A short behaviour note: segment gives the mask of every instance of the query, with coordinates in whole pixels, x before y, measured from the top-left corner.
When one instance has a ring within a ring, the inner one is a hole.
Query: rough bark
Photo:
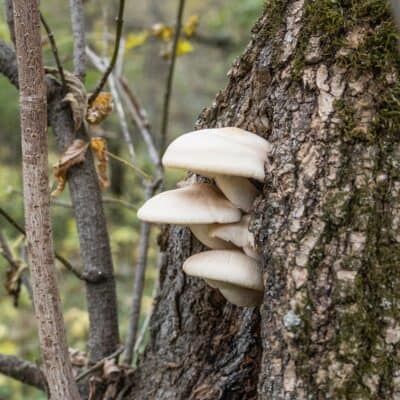
[[[334,1],[268,0],[264,14],[253,28],[253,38],[245,52],[232,66],[227,88],[218,94],[214,105],[202,113],[197,127],[234,125],[257,133],[270,141],[275,147],[266,164],[266,179],[253,210],[251,228],[262,256],[265,288],[264,302],[260,309],[261,324],[256,310],[241,309],[228,305],[211,289],[198,280],[185,277],[181,270],[182,261],[197,250],[186,230],[174,227],[163,235],[168,258],[161,271],[161,287],[151,324],[150,342],[132,382],[131,399],[249,399],[258,391],[257,398],[266,400],[315,399],[400,399],[400,343],[399,308],[400,208],[399,140],[400,118],[398,74],[400,67],[395,30],[389,11],[389,2],[384,0]]]
[[[167,256],[160,272],[160,288],[153,317],[150,324],[151,338],[143,359],[140,363],[134,381],[135,386],[128,398],[137,399],[246,399],[255,398],[259,363],[261,354],[259,350],[259,315],[257,310],[253,309],[242,310],[226,303],[220,294],[206,286],[202,281],[186,277],[181,270],[183,261],[191,254],[203,249],[196,240],[191,237],[189,230],[181,228],[172,228],[162,236],[168,241],[161,244]]]
[[[38,4],[36,0],[27,1],[17,0],[14,3],[14,19],[20,90],[20,107],[22,142],[23,176],[25,219],[27,244],[35,310],[38,325],[40,346],[43,358],[43,366],[48,383],[51,397],[55,400],[68,399],[68,400],[79,399],[78,391],[72,374],[61,310],[61,303],[56,279],[54,254],[51,229],[47,147],[47,102],[41,51],[41,42]]]

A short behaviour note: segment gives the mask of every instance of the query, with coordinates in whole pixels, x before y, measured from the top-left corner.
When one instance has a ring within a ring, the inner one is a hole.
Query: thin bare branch
[[[137,211],[138,207],[132,204],[125,200],[117,198],[105,196],[102,199],[103,204],[109,205],[112,206],[121,206],[128,209],[135,211]],[[72,203],[63,201],[61,200],[52,199],[51,203],[52,205],[72,209],[73,207]]]
[[[140,176],[144,179],[148,181],[152,181],[152,176],[149,175],[136,165],[128,162],[122,158],[108,151],[106,151],[106,154],[110,157],[120,162],[128,167],[132,169]]]
[[[68,270],[72,273],[78,278],[82,280],[86,280],[86,279],[70,262],[57,252],[55,252],[55,258]],[[26,236],[26,233],[24,228],[2,208],[0,206],[0,215],[4,217],[13,227],[25,236]]]
[[[83,83],[86,75],[86,56],[85,51],[86,43],[85,30],[85,26],[84,9],[83,0],[70,0],[71,17],[71,21],[73,38],[73,47],[74,73]]]
[[[15,259],[2,232],[0,230],[0,253],[8,263],[11,269],[16,273],[20,268],[20,262]],[[27,291],[30,299],[33,300],[32,293],[32,289],[30,281],[28,275],[23,270],[19,278],[21,283],[23,284]],[[17,306],[18,302],[18,294],[16,294],[14,300],[14,305]]]
[[[116,358],[123,352],[124,348],[123,346],[120,346],[116,351],[108,356],[97,362],[92,366],[78,375],[76,378],[76,382],[80,381],[89,375],[93,372],[97,371],[99,369],[103,366],[105,361]]]
[[[107,196],[102,196],[102,203],[107,205],[116,206],[121,206],[131,210],[137,211],[138,209],[139,208],[135,205],[123,199]],[[73,209],[73,205],[71,202],[60,200],[55,198],[51,198],[51,205],[54,206],[58,206],[60,207]],[[8,193],[14,193],[19,195],[22,196],[22,192],[11,187]]]
[[[115,80],[114,74],[110,74],[108,79],[109,85],[113,98],[116,108],[117,114],[118,114],[122,132],[124,137],[124,140],[127,146],[131,161],[133,164],[137,161],[133,143],[130,132],[128,127],[127,120],[120,96],[120,95],[117,89],[116,78]]]
[[[34,364],[25,360],[19,358],[15,356],[0,354],[0,373],[7,376],[19,381],[23,383],[44,391],[47,391],[47,385],[45,377],[42,371]]]
[[[165,90],[163,107],[161,129],[161,136],[160,141],[159,152],[161,155],[164,151],[165,146],[167,141],[169,116],[170,102],[172,92],[172,88],[175,66],[177,55],[177,48],[181,31],[183,14],[185,4],[185,0],[179,0],[178,10],[176,24],[174,35],[172,51],[169,67]]]
[[[131,310],[128,327],[125,349],[123,356],[123,362],[129,366],[132,362],[134,345],[135,345],[139,323],[141,305],[143,294],[148,252],[150,236],[150,224],[146,222],[141,222],[139,248],[139,254],[135,269],[135,275],[132,292],[133,293],[131,306]],[[156,185],[150,185],[145,188],[145,199],[146,201],[153,196],[156,189]]]
[[[159,276],[157,276],[154,284],[151,297],[152,297],[152,303],[150,308],[143,323],[138,336],[137,337],[133,351],[133,356],[135,357],[138,353],[140,349],[143,344],[145,338],[146,332],[150,323],[151,318],[154,310],[155,302],[155,297],[159,289],[160,279],[159,281]],[[159,256],[161,259],[162,255],[160,253]],[[160,260],[159,260],[158,264],[160,264]]]
[[[12,84],[18,88],[18,75],[16,55],[14,50],[9,47],[6,43],[0,40],[0,71]]]
[[[145,113],[134,95],[127,82],[123,77],[119,77],[119,86],[125,102],[127,105],[132,118],[140,133],[147,147],[150,159],[156,168],[161,169],[160,157],[157,150],[154,140],[154,137],[150,130],[150,125],[145,115]]]
[[[125,0],[119,0],[119,8],[118,15],[116,19],[116,35],[114,49],[112,57],[109,65],[105,71],[98,85],[94,91],[91,95],[88,100],[89,105],[91,105],[98,95],[102,90],[105,84],[117,61],[121,39],[122,34],[123,22],[123,16],[124,12]]]
[[[43,15],[40,12],[40,19],[43,26],[47,34],[51,47],[52,52],[56,63],[63,87],[65,90],[67,87],[67,85],[61,61],[59,57],[58,49],[56,43],[54,35]]]
[[[117,90],[115,77],[113,73],[110,73],[108,79],[109,86],[111,91],[118,115],[124,140],[126,142],[129,155],[132,163],[136,163],[136,156],[134,146],[128,126],[125,114],[119,94]],[[100,72],[105,73],[106,69],[106,64],[105,60],[101,58],[93,51],[87,46],[86,51],[88,56],[93,64]]]

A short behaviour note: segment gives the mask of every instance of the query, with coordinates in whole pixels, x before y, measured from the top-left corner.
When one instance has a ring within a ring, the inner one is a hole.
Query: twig
[[[131,210],[136,211],[138,210],[138,207],[122,199],[104,196],[102,199],[103,204],[107,204],[113,206],[113,205],[117,206],[121,206]],[[59,200],[52,199],[51,204],[52,205],[66,208],[70,208],[72,209],[73,207],[72,203],[67,202]]]
[[[19,358],[15,356],[0,354],[0,373],[1,373],[25,384],[35,387],[40,390],[47,391],[47,386],[45,377],[41,370],[34,364],[25,360]]]
[[[109,81],[109,85],[113,98],[116,108],[117,113],[119,117],[121,127],[124,139],[126,143],[132,164],[136,162],[136,156],[132,139],[129,130],[126,117],[125,112],[123,108],[120,96],[116,86],[116,81],[114,75],[110,74],[108,81]]]
[[[125,113],[121,101],[120,96],[117,90],[115,77],[113,73],[111,73],[108,78],[108,80],[113,99],[116,105],[116,109],[118,114],[122,132],[124,140],[125,140],[132,163],[136,163],[136,156],[133,143],[131,137],[126,119]],[[106,69],[105,61],[100,58],[97,54],[88,47],[87,46],[86,52],[95,67],[100,71],[104,73]]]
[[[147,265],[147,260],[150,235],[150,224],[146,222],[141,222],[140,232],[139,253],[135,269],[135,275],[132,292],[133,293],[131,307],[131,311],[129,320],[128,329],[123,358],[123,362],[128,365],[132,364],[133,350],[136,339],[139,323],[141,304],[143,293],[146,267]],[[146,188],[146,194],[145,198],[146,202],[154,193],[154,188]]]
[[[136,356],[140,348],[143,343],[145,335],[153,313],[155,304],[155,297],[158,291],[160,282],[159,277],[157,276],[153,287],[152,294],[152,303],[149,311],[147,314],[140,331],[135,343],[134,349],[133,350],[134,356]]]
[[[128,209],[136,211],[138,210],[138,207],[131,203],[123,199],[116,198],[108,196],[103,196],[102,199],[102,203],[105,204],[122,206]],[[57,206],[67,208],[73,208],[73,204],[69,202],[53,198],[51,198],[51,205],[53,206]],[[21,196],[23,195],[22,192],[13,188],[10,188],[10,192],[8,193],[13,193],[17,194]]]
[[[119,49],[122,33],[123,23],[123,19],[125,0],[119,0],[119,8],[118,15],[116,19],[116,33],[115,44],[113,54],[109,65],[103,75],[98,85],[94,91],[91,95],[88,100],[89,105],[91,105],[103,88],[107,81],[108,77],[113,69],[117,60]]]
[[[15,271],[19,270],[20,266],[19,262],[15,260],[10,249],[6,240],[1,231],[0,232],[0,253],[5,259],[9,264],[11,268]],[[31,300],[33,299],[32,295],[32,288],[28,277],[23,271],[20,277],[20,281],[25,287]],[[14,305],[17,306],[18,300],[18,296],[17,294],[15,299]]]
[[[110,157],[116,160],[129,167],[138,173],[140,176],[149,181],[152,181],[153,178],[142,170],[137,166],[134,164],[130,163],[116,155],[107,151],[106,150],[106,154]]]
[[[83,276],[78,270],[74,268],[72,264],[62,256],[59,253],[55,252],[55,258],[62,263],[63,266],[72,273],[78,278],[82,280],[87,280]],[[17,230],[25,236],[26,236],[26,234],[25,229],[14,220],[4,209],[0,207],[0,215],[1,215]]]
[[[132,118],[140,133],[147,147],[150,158],[154,166],[159,169],[161,168],[160,162],[160,158],[154,141],[154,137],[150,131],[149,127],[149,123],[146,118],[141,106],[131,90],[128,85],[127,81],[122,77],[120,77],[119,80],[120,85],[118,85],[121,89],[125,102],[128,106],[128,109],[131,114]]]
[[[40,19],[43,26],[47,34],[51,47],[54,58],[56,62],[57,68],[60,75],[60,76],[64,90],[67,88],[67,85],[65,77],[63,68],[59,57],[58,50],[55,40],[54,35],[42,14],[41,12],[40,15]]]
[[[93,372],[99,369],[103,366],[105,361],[116,358],[123,352],[124,348],[123,346],[120,346],[115,352],[104,358],[96,363],[91,367],[85,371],[84,371],[76,377],[76,382],[80,381]]]
[[[107,196],[103,197],[103,203],[105,204],[116,205],[120,205],[126,208],[136,211],[138,210],[138,207],[122,199],[115,198],[111,197],[105,197]]]
[[[181,31],[182,23],[183,12],[185,3],[185,0],[180,0],[178,10],[175,31],[174,35],[172,52],[166,84],[164,98],[162,118],[160,147],[159,150],[161,155],[164,151],[165,145],[167,140],[168,128],[169,114],[170,102],[172,90],[172,86],[175,66],[177,54],[177,48]]]
[[[400,5],[398,1],[399,0],[391,0],[391,2],[394,18],[395,21],[398,29],[400,29]]]
[[[74,73],[83,83],[85,78],[86,72],[86,57],[85,50],[86,44],[85,31],[84,8],[82,0],[70,0],[71,17],[71,21],[73,37]]]

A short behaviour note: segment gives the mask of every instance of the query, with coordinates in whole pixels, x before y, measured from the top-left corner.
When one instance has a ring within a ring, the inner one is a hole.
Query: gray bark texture
[[[17,379],[25,384],[30,385],[39,389],[46,391],[48,390],[46,380],[44,375],[40,369],[34,364],[24,360],[22,360],[14,356],[6,355],[0,355],[0,372],[10,377]]]
[[[172,227],[161,233],[161,249],[166,252],[166,262],[161,266],[160,287],[150,327],[150,340],[133,377],[131,392],[125,397],[132,400],[223,399],[295,400],[309,399],[400,399],[400,276],[398,268],[400,257],[400,86],[398,82],[400,67],[395,26],[391,18],[389,2],[384,0],[268,0],[264,13],[253,29],[253,37],[246,50],[229,71],[228,87],[217,95],[214,105],[203,112],[198,121],[198,128],[234,125],[259,134],[275,146],[265,165],[266,177],[261,194],[254,204],[251,224],[262,259],[265,290],[263,303],[259,310],[234,307],[201,281],[184,275],[181,268],[184,260],[201,249],[187,229]]]
[[[22,145],[24,204],[27,246],[31,276],[35,315],[37,320],[41,352],[43,360],[43,367],[48,384],[50,397],[54,400],[79,400],[79,393],[73,377],[68,351],[55,270],[55,261],[51,228],[47,136],[47,102],[42,55],[38,1],[34,0],[25,1],[14,0],[14,19],[20,93],[20,109]]]

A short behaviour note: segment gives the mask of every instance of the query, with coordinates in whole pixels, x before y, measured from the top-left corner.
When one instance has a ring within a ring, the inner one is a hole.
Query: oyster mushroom
[[[162,223],[189,226],[193,234],[205,245],[213,249],[228,249],[235,248],[234,245],[217,237],[213,238],[209,236],[209,230],[215,227],[215,224],[220,224],[237,222],[241,219],[241,214],[240,210],[228,201],[216,188],[209,184],[203,183],[199,183],[161,193],[151,198],[139,209],[137,214],[139,219],[152,223]]]
[[[187,133],[179,137],[169,145],[162,159],[163,165],[167,167],[186,169],[208,177],[214,178],[217,185],[227,198],[235,205],[245,211],[249,211],[258,192],[254,186],[247,178],[263,181],[265,176],[264,167],[267,155],[271,152],[271,144],[256,134],[234,127],[207,129]]]
[[[237,250],[213,250],[196,254],[188,258],[183,265],[183,269],[186,274],[204,279],[214,288],[218,288],[224,297],[234,305],[247,307],[260,305],[262,302],[264,288],[262,281],[262,275],[260,266],[258,262]]]
[[[210,229],[209,235],[213,238],[218,238],[231,243],[238,247],[243,249],[244,253],[255,260],[259,260],[260,256],[255,249],[254,239],[254,235],[249,231],[250,215],[244,215],[240,222],[227,224],[220,224],[216,225]]]

